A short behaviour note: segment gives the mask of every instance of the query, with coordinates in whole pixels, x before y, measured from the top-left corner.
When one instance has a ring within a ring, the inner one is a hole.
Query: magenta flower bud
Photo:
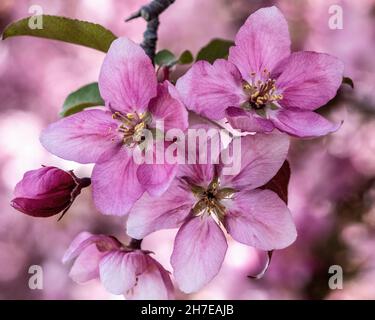
[[[12,206],[19,211],[31,216],[38,217],[49,217],[57,214],[61,212],[65,213],[69,208],[75,199],[80,193],[82,188],[89,186],[91,182],[90,178],[86,178],[80,179],[75,176],[72,171],[68,172],[55,167],[42,167],[40,169],[29,171],[24,174],[23,178],[16,186],[14,192],[14,198],[11,202]]]

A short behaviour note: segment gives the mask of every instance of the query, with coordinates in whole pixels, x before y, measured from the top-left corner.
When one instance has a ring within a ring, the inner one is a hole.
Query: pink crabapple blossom
[[[158,195],[165,191],[174,177],[177,169],[177,164],[139,164],[135,162],[133,155],[134,150],[140,142],[145,130],[153,130],[156,121],[163,121],[165,129],[177,128],[184,131],[188,125],[187,111],[179,99],[177,91],[168,81],[158,84],[154,68],[149,58],[140,46],[126,38],[119,38],[113,42],[104,60],[99,78],[99,90],[106,104],[106,109],[96,109],[86,110],[62,119],[50,125],[42,132],[40,140],[43,146],[52,153],[66,160],[71,160],[81,163],[95,163],[92,176],[93,199],[98,209],[104,214],[125,215],[134,203],[146,191],[154,195]]]
[[[230,48],[228,60],[218,59],[212,65],[205,61],[199,61],[183,76],[179,79],[176,85],[188,109],[214,120],[227,119],[233,128],[251,132],[270,132],[275,128],[296,137],[313,137],[325,135],[338,129],[341,124],[333,124],[313,111],[325,104],[334,97],[342,81],[344,65],[340,60],[327,54],[306,51],[290,53],[290,37],[286,20],[280,11],[275,6],[261,9],[250,15],[235,37],[235,45]]]
[[[176,236],[171,261],[175,279],[181,290],[187,293],[198,291],[218,273],[226,253],[227,243],[223,228],[238,242],[263,250],[283,249],[293,243],[296,237],[296,230],[289,210],[284,202],[272,191],[259,189],[275,175],[285,161],[289,145],[288,135],[278,133],[250,135],[241,138],[241,162],[239,174],[223,175],[224,167],[223,162],[216,164],[191,164],[181,165],[176,178],[169,188],[163,195],[156,199],[146,194],[134,205],[130,212],[127,223],[127,232],[132,238],[140,239],[157,230],[180,227]],[[232,149],[233,142],[227,148]]]
[[[64,263],[74,259],[75,260],[70,272],[70,276],[76,283],[84,283],[93,279],[99,278],[105,288],[110,292],[117,295],[122,294],[128,299],[172,299],[174,294],[174,289],[168,272],[154,259],[150,255],[151,252],[130,248],[123,245],[115,238],[111,236],[101,235],[93,235],[87,232],[82,232],[75,238],[66,252],[63,258]]]

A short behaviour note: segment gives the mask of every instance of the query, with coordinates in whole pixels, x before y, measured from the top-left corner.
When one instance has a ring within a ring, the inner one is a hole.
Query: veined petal
[[[188,126],[188,115],[187,111],[185,107],[182,103],[180,99],[179,95],[176,89],[168,80],[163,83],[158,85],[158,93],[156,97],[151,100],[148,109],[152,116],[152,127],[155,127],[156,121],[162,121],[165,131],[176,128],[185,131]]]
[[[285,248],[295,241],[297,235],[295,226],[289,210],[284,202],[273,192],[269,190],[258,190],[240,192],[236,194],[233,200],[229,200],[226,205],[227,211],[224,222],[225,227],[228,232],[235,240],[262,250],[272,250]]]
[[[344,70],[344,64],[337,58],[326,54],[306,51],[304,52],[297,52],[292,54],[278,65],[273,72],[273,77],[277,79],[276,84],[277,89],[281,92],[284,98],[278,102],[283,106],[289,108],[297,108],[309,110],[314,110],[324,105],[336,95],[337,91],[341,84]]]
[[[99,267],[100,273],[100,278],[103,285],[108,291],[114,294],[125,294],[127,291],[132,289],[137,283],[137,277],[147,269],[147,262],[145,254],[137,251],[133,252],[117,251],[113,251],[108,253],[101,259]]]
[[[145,161],[145,163],[139,165],[137,172],[137,178],[139,182],[147,192],[153,196],[159,196],[165,192],[174,178],[177,172],[178,167],[178,163],[170,163],[168,162],[175,159],[168,159],[165,155],[166,150],[165,145],[169,144],[169,142],[162,141],[161,145],[157,140],[152,146],[152,155],[153,159],[149,159],[149,162]],[[162,157],[162,161],[158,162],[158,158],[157,153]]]
[[[246,99],[242,90],[242,81],[240,73],[234,65],[227,61],[222,59],[217,59],[213,65],[205,61],[199,61],[192,66],[187,73],[178,80],[176,86],[182,98],[184,103],[188,109],[214,120],[219,120],[225,118],[225,108],[232,106],[237,106]]]
[[[237,190],[247,189],[250,190],[261,186],[268,182],[278,171],[286,159],[289,147],[289,138],[287,135],[276,132],[269,134],[262,134],[248,135],[241,138],[241,150],[233,150],[237,145],[233,140],[228,147],[229,154],[233,159],[239,151],[241,153],[239,170],[238,174],[224,175],[224,171],[221,171],[221,185],[224,187],[231,187]],[[233,167],[233,163],[226,166]],[[224,164],[221,170],[225,168]]]
[[[149,102],[156,94],[157,81],[155,71],[150,59],[139,45],[122,36],[113,42],[104,60],[99,77],[99,87],[101,95],[105,101],[107,106],[114,110],[124,113],[139,112],[146,110]]]
[[[239,108],[230,107],[226,111],[227,117],[226,117],[231,126],[235,129],[244,131],[245,132],[259,132],[257,133],[271,132],[274,128],[272,121],[263,118],[249,111],[247,112]]]
[[[91,244],[84,249],[77,258],[74,263],[70,271],[69,275],[72,279],[74,281],[78,283],[84,283],[90,280],[98,278],[99,274],[99,264],[101,259],[105,254],[104,252],[100,252],[97,248],[95,244]]]
[[[100,110],[94,110],[88,110],[77,113],[51,124],[42,132],[40,139],[41,143],[48,151],[57,156],[67,160],[75,161],[79,163],[95,163],[105,153],[111,153],[117,150],[121,141],[121,136],[118,134],[117,129],[119,122],[113,119],[111,112]]]
[[[143,273],[139,275],[137,285],[125,295],[127,299],[136,300],[166,300],[173,299],[174,295],[174,289],[169,274],[159,263],[149,256],[144,257],[148,260],[148,266],[147,270]]]
[[[120,243],[114,238],[109,236],[103,235],[94,235],[88,232],[82,232],[76,236],[65,253],[62,262],[65,263],[70,260],[75,258],[81,254],[83,250],[95,243],[99,251],[103,252],[111,250],[120,248]]]
[[[273,7],[263,8],[250,15],[249,17],[236,35],[235,46],[230,49],[228,60],[237,66],[244,80],[251,81],[251,73],[256,73],[258,76],[263,73],[265,69],[270,73],[278,62],[290,55],[290,37],[287,23],[283,15],[274,5]]]
[[[196,292],[213,279],[219,271],[225,256],[227,248],[227,243],[223,232],[214,220],[210,217],[194,217],[183,225],[178,232],[175,241],[173,252],[171,258],[171,263],[174,270],[174,276],[179,287],[183,292],[188,293]]]
[[[110,159],[104,162],[98,163],[94,167],[92,175],[92,182],[93,198],[96,206],[103,214],[114,215],[125,215],[136,201],[142,196],[144,189],[138,180],[137,175],[138,166],[135,162],[130,149],[122,147],[118,153]]]
[[[67,172],[63,170],[59,169],[55,167],[43,167],[38,169],[29,171],[25,173],[21,181],[17,183],[15,188],[14,193],[15,198],[28,198],[37,197],[41,195],[43,196],[47,193],[53,193],[67,189],[74,188],[75,183],[71,175]]]
[[[176,228],[181,225],[189,214],[196,200],[191,191],[184,189],[176,179],[167,191],[161,197],[153,197],[146,193],[135,204],[130,211],[127,223],[127,234],[133,238],[140,239],[155,231],[163,229]]]
[[[342,123],[333,123],[329,121],[315,112],[295,108],[291,109],[289,108],[287,109],[280,109],[275,115],[272,119],[274,124],[279,130],[287,133],[293,136],[307,138],[323,136],[330,133],[337,131],[341,127]]]

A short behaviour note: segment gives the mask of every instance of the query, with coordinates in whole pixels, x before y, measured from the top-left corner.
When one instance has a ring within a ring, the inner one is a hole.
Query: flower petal
[[[283,15],[274,5],[273,7],[263,8],[250,15],[249,17],[236,35],[235,46],[230,49],[228,60],[237,66],[244,80],[251,81],[251,73],[255,72],[259,76],[266,68],[270,73],[278,62],[290,55],[290,37],[287,23]]]
[[[82,251],[75,261],[70,271],[69,275],[72,279],[74,281],[78,283],[84,283],[88,281],[99,277],[99,263],[105,253],[104,252],[100,252],[94,244],[91,244]]]
[[[149,102],[156,94],[157,81],[155,71],[150,59],[139,45],[126,38],[122,37],[113,42],[104,60],[99,77],[99,87],[101,95],[105,101],[107,106],[114,110],[124,113],[135,112],[133,111],[142,112],[147,108]]]
[[[226,204],[227,210],[225,217],[224,224],[226,229],[235,240],[262,250],[272,250],[285,248],[295,241],[297,235],[294,223],[289,210],[284,202],[273,192],[269,190],[258,190],[240,192],[236,194],[230,205]]]
[[[137,178],[139,182],[147,192],[153,196],[159,196],[165,192],[168,188],[171,182],[174,178],[177,172],[178,167],[178,163],[171,163],[167,162],[175,159],[168,159],[165,155],[166,148],[164,144],[170,143],[161,141],[163,143],[156,142],[152,144],[152,155],[153,159],[146,159],[145,163],[139,165],[137,172]],[[162,161],[158,161],[158,153],[162,157]]]
[[[184,102],[188,109],[214,120],[219,120],[225,118],[225,108],[232,106],[239,106],[240,103],[245,100],[244,94],[242,90],[242,81],[241,76],[236,67],[226,60],[218,59],[212,65],[205,61],[199,61],[192,66],[187,73],[178,80],[176,86]]]
[[[184,188],[180,185],[179,181],[175,180],[167,191],[161,197],[153,197],[145,193],[140,200],[135,203],[130,212],[127,222],[127,234],[133,238],[140,239],[155,231],[163,229],[175,228],[181,225],[190,212],[196,200],[191,191]]]
[[[112,114],[108,111],[98,110],[88,110],[77,113],[51,124],[42,132],[40,139],[43,146],[50,152],[66,160],[71,160],[80,163],[94,163],[106,152],[114,152],[118,147],[121,141],[121,136],[117,133],[118,122],[112,118]]]
[[[286,159],[289,147],[289,138],[287,135],[276,132],[269,134],[262,134],[248,135],[241,138],[241,150],[234,150],[236,145],[234,140],[228,147],[230,156],[231,155],[241,152],[240,162],[238,173],[225,175],[224,170],[226,166],[222,167],[221,184],[224,187],[231,187],[237,190],[247,189],[249,190],[254,189],[263,185],[271,179],[278,171]],[[233,164],[228,165],[232,168]]]
[[[139,275],[137,285],[126,296],[127,299],[136,300],[164,300],[173,299],[174,293],[174,289],[168,272],[156,261],[149,256],[144,257],[148,260],[148,269],[143,273]]]
[[[120,244],[118,240],[113,237],[104,235],[94,235],[88,232],[82,232],[76,236],[65,253],[62,262],[65,263],[70,260],[75,258],[81,254],[84,249],[93,244],[97,246],[98,250],[102,252],[120,248]]]
[[[335,96],[341,84],[343,75],[344,67],[343,63],[335,57],[326,54],[306,51],[307,52],[297,52],[292,54],[280,63],[273,72],[273,77],[277,78],[276,83],[276,87],[282,94],[284,98],[278,102],[283,106],[290,108],[297,108],[310,110],[314,110],[325,104]]]
[[[38,169],[29,171],[25,173],[21,181],[17,183],[14,192],[14,197],[27,197],[25,198],[37,197],[46,193],[53,192],[74,188],[75,183],[71,175],[67,172],[63,170],[59,169],[55,167],[43,167]]]
[[[263,118],[251,112],[247,112],[239,108],[230,107],[226,111],[227,117],[226,117],[230,124],[234,129],[241,130],[247,132],[258,132],[262,133],[267,132],[271,132],[274,128],[272,121]]]
[[[186,293],[191,293],[199,290],[213,279],[219,271],[225,256],[227,245],[226,239],[222,231],[215,221],[210,217],[194,217],[183,225],[178,232],[175,240],[174,249],[171,258],[171,263],[174,270],[174,276],[181,290]]]
[[[107,161],[96,164],[93,170],[92,177],[92,184],[93,198],[96,206],[103,214],[114,215],[125,215],[136,201],[142,196],[144,189],[137,179],[137,172],[138,166],[134,161],[131,151],[127,148],[123,147],[117,154]]]
[[[182,103],[180,99],[179,95],[176,89],[168,80],[163,83],[158,85],[158,93],[156,97],[151,100],[148,109],[152,116],[152,127],[156,127],[155,126],[156,121],[162,121],[164,126],[165,131],[176,128],[180,129],[184,132],[188,126],[188,115],[187,111],[185,107]]]
[[[114,294],[123,294],[134,287],[137,282],[137,276],[143,273],[147,269],[148,263],[145,254],[140,252],[112,251],[104,256],[100,262],[99,268],[100,272],[100,279],[104,287],[110,292]]]
[[[274,124],[279,130],[287,133],[294,136],[306,138],[316,137],[323,136],[330,133],[337,131],[341,127],[342,123],[333,123],[327,120],[315,112],[298,109],[297,108],[291,109],[280,109],[275,115],[272,119]]]
[[[17,210],[31,216],[36,217],[49,217],[57,214],[70,206],[72,201],[70,193],[65,191],[60,191],[55,193],[46,195],[38,198],[14,198],[11,202],[11,206]]]

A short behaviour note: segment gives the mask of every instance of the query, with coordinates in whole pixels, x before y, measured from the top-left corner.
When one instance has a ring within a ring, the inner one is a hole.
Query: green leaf
[[[64,103],[63,108],[60,114],[63,117],[65,117],[81,111],[86,108],[90,107],[99,106],[104,106],[104,102],[100,95],[98,84],[99,83],[95,82],[84,86],[69,95],[66,99]]]
[[[176,63],[176,58],[174,54],[168,50],[165,49],[158,52],[155,56],[155,63],[160,66],[170,66]]]
[[[29,17],[15,22],[6,27],[2,36],[3,40],[10,37],[19,36],[31,36],[50,39],[57,40],[89,47],[100,51],[107,52],[111,43],[117,38],[114,34],[100,25],[84,21],[77,20],[58,16],[42,15],[43,27],[42,29],[31,29],[29,26]]]
[[[196,60],[198,61],[200,60],[204,60],[209,62],[212,63],[217,59],[223,58],[226,59],[229,53],[229,48],[234,45],[234,42],[232,41],[220,39],[213,39],[205,46],[198,52]]]
[[[353,90],[354,88],[354,83],[352,79],[348,77],[343,77],[342,82],[342,84],[346,84],[349,85]]]
[[[180,56],[178,62],[180,64],[189,64],[193,62],[194,60],[194,58],[192,54],[189,50],[185,50]]]

